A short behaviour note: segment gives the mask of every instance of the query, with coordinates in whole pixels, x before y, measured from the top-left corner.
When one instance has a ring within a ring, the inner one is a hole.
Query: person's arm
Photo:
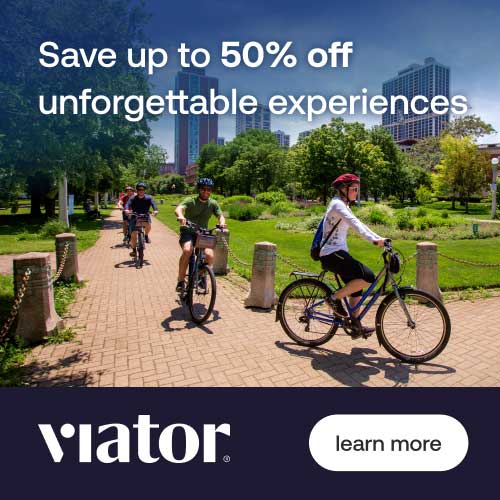
[[[125,206],[125,208],[124,210],[126,214],[130,214],[133,210],[132,209],[132,203],[133,197],[132,197],[130,198],[129,198]]]
[[[175,210],[175,214],[181,226],[187,225],[186,224],[186,219],[184,214],[186,207],[185,202],[187,201],[185,200],[179,204],[176,208]]]
[[[226,228],[227,226],[226,227],[225,217],[224,217],[221,209],[217,202],[214,199],[214,206],[213,211],[214,215],[218,218],[219,225],[223,227],[221,228]]]
[[[368,241],[375,243],[380,245],[379,241],[383,246],[383,238],[381,237],[369,228],[363,223],[342,203],[337,203],[331,212],[335,212],[347,222],[351,228],[355,230],[358,234]]]
[[[153,198],[152,196],[150,200],[151,201],[151,205],[153,209],[153,214],[156,216],[158,213],[158,209],[156,203]]]

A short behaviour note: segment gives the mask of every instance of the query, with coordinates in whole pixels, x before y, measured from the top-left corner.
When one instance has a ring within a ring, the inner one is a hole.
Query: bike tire
[[[192,320],[197,324],[201,324],[208,319],[213,310],[216,298],[216,280],[212,269],[206,265],[201,268],[205,273],[206,277],[206,287],[205,291],[199,291],[198,285],[195,281],[196,272],[190,275],[188,287],[188,306]],[[211,295],[208,298],[207,295]]]
[[[330,296],[333,292],[329,286],[322,281],[312,278],[306,278],[297,280],[289,284],[281,293],[278,303],[278,309],[277,313],[281,325],[286,334],[295,342],[300,345],[310,347],[320,346],[330,340],[334,335],[338,329],[338,325],[334,324],[333,319],[331,325],[317,322],[314,324],[319,328],[319,324],[324,325],[324,332],[318,332],[315,338],[307,338],[298,332],[298,328],[293,327],[289,316],[293,316],[299,325],[304,323],[304,333],[311,333],[306,329],[310,327],[311,321],[305,318],[305,310],[308,306],[306,294],[310,293],[309,301],[319,299],[323,300]],[[303,293],[301,299],[305,301],[304,306],[304,311],[301,311],[302,306],[293,292],[297,294]],[[331,308],[325,303],[326,312],[331,313]],[[288,311],[296,310],[289,315]],[[318,292],[315,296],[314,293],[317,288]]]
[[[451,332],[451,323],[448,312],[442,302],[432,295],[424,291],[411,288],[400,288],[399,293],[407,307],[411,317],[416,323],[413,329],[408,323],[406,317],[395,293],[391,292],[381,303],[376,313],[376,330],[378,339],[382,346],[393,356],[406,363],[417,364],[431,360],[440,354],[445,348],[449,340]],[[417,338],[419,325],[427,325],[424,340],[428,337],[431,328],[438,340],[430,342],[431,346],[425,349],[419,348],[419,342]],[[389,313],[391,309],[399,312],[391,323]],[[413,352],[408,352],[411,343],[416,346]],[[422,318],[427,312],[430,319],[426,320]],[[408,330],[405,341],[404,330]],[[392,328],[396,334],[389,333]],[[402,347],[402,343],[406,343],[407,347]],[[421,319],[417,318],[421,312]],[[398,326],[393,328],[393,324]]]
[[[138,268],[142,268],[144,260],[144,246],[145,248],[144,236],[142,232],[139,232],[138,236],[137,251],[137,266]]]

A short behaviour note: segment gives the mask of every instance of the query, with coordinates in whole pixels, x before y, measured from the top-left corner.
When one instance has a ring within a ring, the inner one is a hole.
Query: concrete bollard
[[[51,278],[51,271],[49,253],[32,252],[14,258],[13,262],[15,294],[21,284],[25,271],[30,268],[32,273],[27,285],[26,291],[18,312],[18,320],[15,335],[22,337],[30,342],[39,342],[45,337],[63,328],[65,324],[55,311],[54,300],[54,293]]]
[[[217,243],[214,252],[214,264],[213,269],[215,274],[219,275],[223,275],[229,273],[228,260],[228,255],[229,235],[230,237],[229,231],[225,230],[224,231],[216,230]]]
[[[437,244],[429,242],[422,242],[417,244],[416,269],[416,284],[417,288],[426,291],[442,301],[442,294],[439,288],[438,275],[438,263]]]
[[[276,253],[276,245],[268,242],[255,243],[252,270],[251,288],[249,294],[245,301],[245,307],[254,307],[266,309],[272,308],[277,302],[277,298],[274,287],[275,283]]]
[[[79,273],[78,258],[76,235],[72,233],[62,233],[55,236],[56,253],[56,270],[58,270],[64,253],[66,243],[69,243],[68,251],[61,277],[64,281],[74,281],[78,283],[83,281]]]

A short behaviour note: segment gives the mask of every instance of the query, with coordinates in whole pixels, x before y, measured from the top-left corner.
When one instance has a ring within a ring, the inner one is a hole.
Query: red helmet
[[[334,180],[332,184],[333,188],[338,188],[342,185],[349,185],[355,183],[359,184],[360,183],[360,179],[356,175],[348,173],[341,175]]]

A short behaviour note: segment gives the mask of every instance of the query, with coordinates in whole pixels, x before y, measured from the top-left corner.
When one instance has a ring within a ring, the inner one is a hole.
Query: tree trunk
[[[323,200],[323,204],[326,205],[327,199],[327,187],[325,184],[323,187],[323,194],[322,196]]]
[[[469,212],[469,196],[466,196],[465,201],[465,213],[468,214]]]
[[[452,208],[450,209],[455,210],[456,210],[456,200],[454,196],[452,199]]]
[[[48,218],[52,218],[56,216],[56,209],[55,211],[56,206],[56,202],[55,198],[54,198],[46,196],[44,198],[44,202],[45,212]]]
[[[33,217],[37,217],[41,216],[41,195],[39,189],[30,184],[29,185],[29,191],[31,200],[30,209],[30,215]]]

